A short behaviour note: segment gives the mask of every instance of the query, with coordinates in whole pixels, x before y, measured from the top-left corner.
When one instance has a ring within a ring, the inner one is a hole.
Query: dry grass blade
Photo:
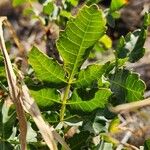
[[[25,49],[23,45],[19,39],[16,32],[11,23],[7,20],[6,19],[4,23],[5,27],[7,27],[9,32],[15,43],[19,51],[18,52],[17,57],[18,55],[21,59],[21,70],[24,71],[25,71],[28,65],[26,57],[26,53]]]
[[[4,23],[6,27],[8,27],[9,30],[11,35],[13,38],[17,47],[18,47],[19,51],[19,55],[24,57],[24,55],[25,51],[23,46],[21,42],[20,42],[14,29],[10,22],[7,20],[6,19]]]
[[[109,107],[110,111],[114,112],[115,113],[119,113],[125,111],[134,109],[142,107],[147,106],[149,105],[150,107],[150,98],[148,98],[141,101],[138,101],[125,104],[122,104],[115,107],[110,107],[112,106]]]
[[[49,147],[55,147],[55,149],[57,149],[55,145],[55,143],[53,137],[61,144],[63,145],[63,146],[66,150],[70,150],[69,146],[68,146],[64,140],[54,129],[55,128],[48,126],[50,125],[46,123],[43,119],[39,109],[37,105],[34,101],[34,100],[29,94],[29,92],[27,87],[23,82],[22,85],[22,94],[24,98],[23,103],[24,108],[32,117],[40,131],[40,132],[42,135],[45,141]],[[22,78],[21,81],[23,81]]]
[[[18,76],[20,80],[21,84],[22,82],[21,87],[17,82],[16,75],[14,74],[11,62],[10,60],[6,49],[4,40],[3,35],[3,31],[2,27],[3,21],[4,21],[8,18],[4,17],[1,17],[0,20],[0,35],[2,51],[3,57],[4,55],[6,73],[8,82],[10,95],[14,103],[15,103],[18,117],[20,126],[20,129],[21,139],[20,139],[22,147],[21,149],[24,150],[26,149],[26,133],[27,129],[25,117],[24,110],[31,115],[36,124],[48,147],[52,150],[57,150],[57,146],[55,140],[56,139],[59,143],[63,145],[64,149],[69,150],[70,150],[69,146],[66,143],[62,137],[55,131],[54,132],[54,128],[49,126],[49,124],[45,122],[37,105],[32,97],[30,96],[29,91],[26,85],[24,84],[23,79],[21,72],[20,73],[18,69]]]
[[[22,100],[24,108],[30,115],[31,115],[37,126],[45,141],[51,150],[57,150],[57,148],[52,132],[52,128],[50,128],[48,124],[44,121],[41,115],[40,111],[38,107],[32,98],[30,97],[28,89],[26,85],[24,85],[26,84],[22,85],[22,90],[23,102]]]
[[[5,68],[6,72],[7,80],[9,88],[9,93],[12,100],[15,105],[18,119],[19,121],[20,136],[21,148],[22,150],[26,150],[27,148],[26,139],[27,129],[27,125],[24,111],[21,104],[21,98],[18,86],[17,87],[17,82],[15,74],[14,74],[10,59],[9,58],[6,48],[4,39],[3,34],[3,28],[2,30],[3,21],[4,21],[8,18],[4,17],[1,17],[0,20],[0,40],[2,53],[4,57]]]

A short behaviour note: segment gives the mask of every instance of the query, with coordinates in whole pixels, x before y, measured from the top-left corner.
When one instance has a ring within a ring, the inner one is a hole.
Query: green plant
[[[134,62],[139,60],[143,56],[144,52],[143,48],[146,37],[147,27],[149,24],[149,14],[146,13],[144,23],[142,29],[136,31],[128,34],[125,38],[121,37],[114,52],[116,58],[114,62],[110,63],[110,61],[103,65],[97,64],[93,64],[81,69],[82,64],[88,57],[90,51],[95,42],[105,34],[106,28],[106,22],[104,16],[102,12],[96,8],[97,6],[93,5],[89,7],[84,6],[80,11],[76,18],[71,18],[67,24],[65,31],[61,32],[59,38],[57,42],[57,47],[61,57],[62,57],[64,64],[59,64],[53,59],[47,57],[35,47],[30,51],[29,56],[29,62],[32,66],[38,79],[44,83],[44,88],[35,91],[31,91],[32,94],[41,106],[51,106],[58,102],[57,106],[61,104],[60,115],[60,121],[67,121],[71,114],[75,115],[78,114],[78,117],[83,118],[88,114],[99,108],[105,108],[105,105],[109,103],[109,97],[112,104],[119,104],[138,100],[143,99],[143,95],[145,90],[145,86],[144,82],[140,79],[138,74],[124,68],[127,61]],[[110,84],[106,86],[103,82],[104,77],[107,82]],[[55,92],[55,96],[53,95]]]
[[[114,106],[125,103],[141,100],[144,98],[145,84],[140,78],[139,74],[127,69],[126,64],[127,62],[134,63],[144,56],[145,49],[143,49],[147,33],[147,28],[150,24],[150,14],[145,13],[143,24],[141,28],[120,38],[114,51],[114,59],[102,64],[96,62],[89,65],[84,64],[88,59],[93,48],[98,41],[103,41],[108,38],[106,34],[107,24],[109,20],[108,15],[114,16],[117,10],[125,4],[125,1],[118,1],[116,6],[113,0],[109,10],[106,14],[95,4],[88,6],[83,6],[79,11],[75,17],[69,17],[65,30],[60,32],[59,38],[56,43],[59,56],[63,63],[58,62],[55,58],[49,57],[41,51],[35,46],[31,49],[28,55],[28,60],[32,73],[28,74],[25,79],[25,83],[29,88],[32,96],[40,108],[43,116],[49,123],[53,124],[55,128],[69,144],[71,149],[99,149],[103,150],[108,149],[112,150],[115,144],[110,140],[106,140],[110,137],[101,138],[101,133],[109,131],[108,127],[109,123],[108,119],[113,119],[115,115],[106,108],[110,104]],[[0,133],[1,139],[0,144],[12,147],[17,147],[19,144],[19,137],[17,133],[16,120],[14,119],[16,116],[14,108],[6,107],[6,103],[2,101],[0,104],[1,109],[0,116],[1,122],[3,127],[2,131],[5,131],[7,127],[11,124],[10,132],[5,135],[5,132]],[[26,137],[30,138],[28,145],[29,149],[47,149],[46,145],[42,143],[42,139],[38,134],[38,130],[31,118],[27,116],[28,123],[31,134]],[[3,65],[0,64],[0,80],[2,77],[0,87],[8,92],[4,87],[6,86],[6,81],[4,77],[4,70]],[[52,3],[44,4],[43,11],[47,15],[53,11]],[[109,125],[113,128],[113,123],[118,126],[119,123],[114,119],[112,124]],[[96,143],[92,142],[95,137],[99,137]],[[91,5],[91,0],[86,3]],[[0,63],[4,60],[0,58]],[[146,142],[146,146],[148,147],[148,142]],[[12,140],[14,136],[16,140]],[[9,110],[11,113],[8,115]],[[60,145],[57,146],[61,149]],[[13,133],[11,134],[12,129]]]
[[[66,109],[66,105],[70,106],[70,109],[86,111],[89,112],[95,110],[93,109],[104,107],[107,100],[111,93],[108,89],[103,88],[99,89],[96,84],[96,81],[101,77],[105,70],[104,66],[96,65],[92,65],[85,69],[81,69],[82,64],[88,57],[90,51],[90,47],[92,47],[97,40],[105,34],[106,28],[105,26],[106,22],[103,16],[102,11],[98,10],[97,6],[93,5],[89,7],[84,6],[80,11],[76,18],[71,18],[67,24],[65,31],[61,32],[59,39],[57,42],[57,47],[60,54],[64,63],[63,67],[59,64],[53,59],[49,58],[43,54],[35,47],[30,51],[29,56],[29,62],[32,66],[38,78],[39,79],[45,82],[48,82],[50,86],[53,86],[53,88],[60,87],[64,89],[60,96],[60,94],[56,92],[56,89],[41,89],[43,93],[48,93],[45,91],[49,90],[49,93],[54,92],[54,90],[57,95],[53,98],[56,102],[61,104],[60,117],[60,121],[64,120],[65,111]],[[91,90],[93,95],[89,95],[90,99],[86,100],[82,99],[82,92],[80,96],[78,91],[83,90],[81,89],[85,90],[85,94],[90,92]],[[50,93],[49,97],[50,99],[52,95]],[[41,62],[40,60],[44,60]],[[93,83],[93,87],[91,86]],[[51,104],[53,103],[51,100]]]

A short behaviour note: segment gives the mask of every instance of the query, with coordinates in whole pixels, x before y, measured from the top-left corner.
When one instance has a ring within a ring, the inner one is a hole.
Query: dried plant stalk
[[[0,40],[2,53],[4,57],[5,68],[7,79],[8,84],[9,88],[9,93],[12,100],[15,105],[16,109],[17,116],[19,121],[20,137],[21,148],[22,150],[26,150],[27,148],[26,140],[27,130],[27,124],[25,114],[21,104],[21,98],[20,94],[19,89],[17,86],[17,82],[16,77],[13,71],[10,59],[9,58],[6,48],[4,39],[3,34],[3,28],[2,30],[3,21],[7,20],[6,19],[6,17],[1,17],[0,20]]]
[[[54,129],[54,128],[44,121],[42,117],[41,113],[37,105],[32,97],[30,96],[29,91],[27,87],[23,81],[22,76],[19,72],[20,75],[18,76],[22,79],[20,79],[22,82],[22,90],[23,102],[22,100],[24,108],[32,117],[40,131],[40,132],[42,135],[47,144],[48,144],[52,141],[49,140],[53,138],[56,139],[66,150],[70,150],[69,146],[68,146],[64,140]]]
[[[8,18],[5,17],[0,17],[0,37],[1,41],[2,53],[4,57],[5,63],[5,67],[9,89],[10,95],[13,101],[16,106],[16,109],[19,121],[20,132],[21,136],[20,140],[22,148],[20,149],[25,150],[26,150],[26,137],[27,127],[26,123],[24,110],[31,115],[36,124],[48,147],[52,150],[57,150],[57,146],[55,140],[56,140],[61,144],[63,145],[64,149],[69,150],[70,150],[69,146],[67,144],[61,136],[55,131],[53,127],[49,127],[51,126],[46,122],[45,122],[37,105],[32,97],[30,96],[29,91],[27,87],[23,81],[23,77],[20,71],[18,69],[18,76],[20,83],[21,81],[21,86],[17,81],[16,76],[13,71],[12,65],[10,60],[6,49],[3,35],[3,31],[2,26],[3,22]]]
[[[111,105],[109,108],[111,112],[118,113],[129,110],[131,110],[142,107],[147,106],[149,105],[150,107],[150,98],[149,98],[139,101],[129,103],[125,104],[122,104],[115,107],[111,107]]]

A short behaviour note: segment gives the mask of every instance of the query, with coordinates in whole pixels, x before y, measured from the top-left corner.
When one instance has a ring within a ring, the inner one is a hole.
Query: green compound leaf
[[[145,86],[144,82],[139,78],[139,74],[131,72],[127,70],[122,70],[120,69],[114,74],[110,77],[111,89],[114,93],[119,102],[123,101],[122,102],[126,101],[128,102],[137,101],[143,99],[144,92],[146,87]]]
[[[75,86],[79,88],[85,88],[90,87],[95,84],[96,81],[101,78],[101,76],[105,73],[106,67],[106,65],[102,66],[103,65],[99,65],[93,64],[95,65],[91,65],[87,67],[87,68],[80,71],[78,77],[78,78],[75,82]]]
[[[85,112],[90,112],[98,108],[104,108],[104,107],[108,100],[111,94],[111,91],[107,89],[99,89],[90,100],[84,99],[79,96],[79,93],[80,89],[76,90],[74,90],[74,91],[71,98],[70,99],[68,104],[69,104],[72,110],[76,110],[77,111],[79,110]],[[86,97],[88,97],[87,94]]]
[[[71,18],[67,24],[65,31],[61,32],[60,35],[59,39],[57,42],[57,46],[58,50],[64,61],[64,65],[65,69],[69,74],[70,81],[71,80],[73,80],[74,75],[76,75],[81,66],[88,56],[90,51],[90,47],[94,45],[96,41],[100,39],[105,33],[106,29],[105,24],[106,24],[106,20],[104,18],[102,11],[98,9],[97,5],[93,5],[89,7],[85,6],[80,10],[76,18]]]
[[[57,91],[56,89],[44,88],[43,89],[35,90],[30,90],[31,94],[35,100],[37,102],[38,106],[43,107],[48,107],[54,104],[55,103],[60,103],[60,95]]]
[[[42,81],[50,83],[56,85],[60,85],[65,86],[64,84],[66,81],[65,77],[65,73],[63,69],[54,59],[50,58],[43,53],[35,47],[33,47],[29,53],[29,62],[33,68],[39,80],[43,80]]]
[[[144,44],[147,36],[147,28],[150,24],[150,14],[145,14],[144,21],[142,29],[137,30],[132,33],[128,33],[125,37],[121,37],[117,45],[116,50],[116,54],[117,58],[124,58],[128,57],[128,60],[132,63],[136,62],[137,61],[141,58],[142,58],[145,52]]]

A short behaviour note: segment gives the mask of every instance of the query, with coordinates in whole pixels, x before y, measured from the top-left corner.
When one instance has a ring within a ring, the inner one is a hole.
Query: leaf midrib
[[[75,71],[78,60],[79,55],[81,50],[83,47],[82,47],[84,40],[85,36],[90,25],[92,21],[90,20],[88,24],[84,33],[83,39],[80,45],[80,47],[77,55],[76,58],[73,68],[71,74],[69,78],[69,83],[73,83],[72,82],[74,75],[74,71]],[[91,14],[90,15],[91,17]]]

